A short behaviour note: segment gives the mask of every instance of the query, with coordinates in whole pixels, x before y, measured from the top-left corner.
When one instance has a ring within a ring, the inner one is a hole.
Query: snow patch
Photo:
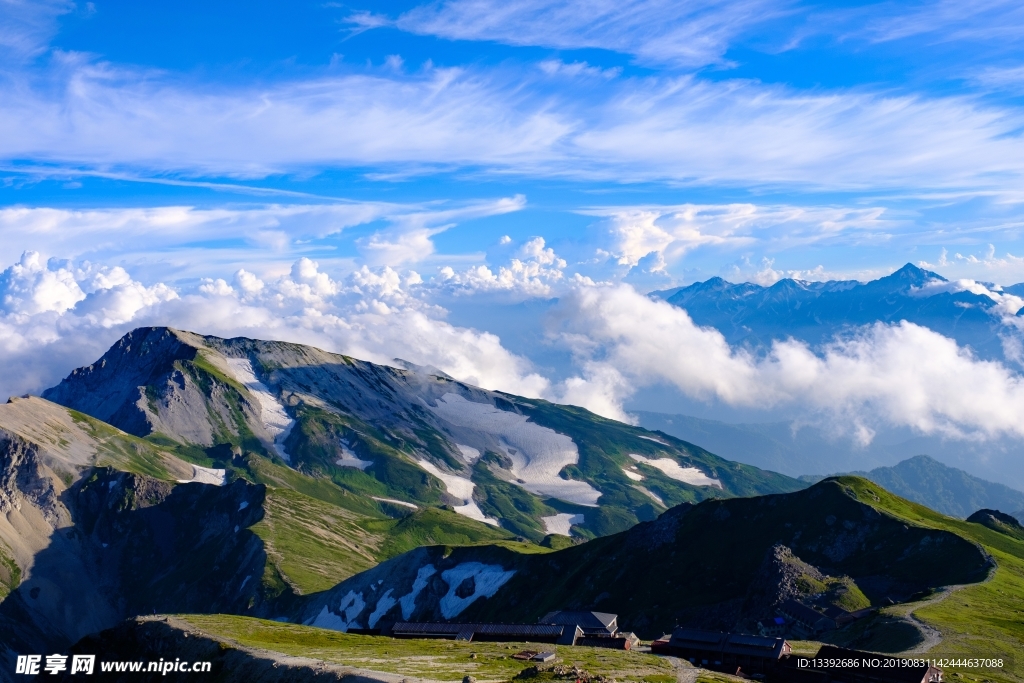
[[[290,463],[290,458],[284,448],[283,443],[287,438],[295,424],[294,420],[289,416],[280,402],[270,391],[267,386],[258,380],[254,372],[251,362],[247,359],[228,358],[226,361],[236,380],[241,383],[254,395],[261,407],[261,421],[264,427],[274,437],[274,449],[283,460]]]
[[[368,628],[375,628],[377,623],[398,601],[390,596],[394,589],[389,589],[379,598],[374,611],[368,618]]]
[[[443,572],[442,579],[450,586],[447,594],[441,599],[440,604],[442,615],[447,619],[451,619],[459,614],[474,601],[481,597],[490,597],[515,574],[515,570],[505,571],[501,565],[487,565],[476,562],[469,562],[460,564]],[[470,577],[474,578],[475,592],[467,597],[460,597],[456,595],[456,591],[460,584]]]
[[[584,514],[574,514],[562,513],[551,516],[541,517],[545,527],[546,534],[554,534],[566,536],[570,536],[570,527],[575,524],[584,524]]]
[[[343,456],[335,461],[337,465],[344,467],[352,467],[364,470],[374,463],[371,461],[359,459],[351,449],[349,445],[345,440],[340,440],[340,446]]]
[[[337,608],[337,612],[330,610],[326,604],[315,618],[307,621],[305,625],[309,625],[344,632],[353,627],[358,627],[356,620],[359,615],[366,606],[362,594],[349,591],[347,595],[342,599]]]
[[[428,564],[419,569],[411,590],[408,594],[399,599],[404,620],[409,620],[413,613],[415,606],[415,601],[419,594],[427,585],[429,578],[436,573],[436,568],[432,565]]]
[[[667,507],[662,499],[657,495],[648,489],[640,486],[636,486],[635,489],[640,491],[649,497],[657,503],[663,507]]]
[[[475,485],[469,478],[461,477],[443,472],[435,465],[425,460],[417,460],[418,464],[425,470],[439,479],[444,483],[449,494],[462,500],[464,504],[459,506],[453,506],[456,512],[472,519],[496,526],[499,526],[498,520],[486,517],[472,497]]]
[[[629,469],[623,469],[624,474],[630,479],[634,481],[641,481],[645,478],[637,472],[633,471]]]
[[[468,464],[473,464],[481,457],[481,453],[478,449],[462,444],[455,444],[462,455],[464,460]]]
[[[709,477],[695,467],[684,467],[674,460],[669,458],[647,458],[638,454],[630,453],[629,457],[643,464],[659,469],[670,478],[695,486],[710,486],[722,489],[722,485],[719,480]]]
[[[472,402],[457,394],[447,393],[442,396],[430,410],[453,425],[481,431],[496,437],[512,463],[511,472],[520,486],[536,494],[553,497],[594,508],[601,493],[586,482],[563,479],[560,475],[562,468],[579,462],[578,449],[570,437],[529,421],[527,417],[510,411],[501,410],[488,403]]]
[[[193,477],[189,480],[178,480],[178,483],[201,483],[219,486],[225,485],[226,481],[226,469],[220,469],[208,468],[192,465],[193,471]]]
[[[648,436],[638,435],[639,438],[651,441],[665,446],[669,446],[671,445],[659,439],[652,437]]]
[[[394,499],[371,496],[371,499],[376,500],[381,502],[385,502],[407,507],[413,509],[419,509],[416,505],[411,503]]]

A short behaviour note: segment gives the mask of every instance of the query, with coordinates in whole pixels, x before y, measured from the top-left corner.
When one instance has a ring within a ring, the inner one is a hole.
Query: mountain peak
[[[908,263],[890,275],[879,279],[879,281],[886,280],[896,280],[902,282],[908,282],[917,285],[923,284],[931,280],[948,281],[939,274],[921,268],[911,263]]]

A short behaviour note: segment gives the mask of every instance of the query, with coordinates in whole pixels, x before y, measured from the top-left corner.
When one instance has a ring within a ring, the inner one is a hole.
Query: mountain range
[[[867,472],[854,472],[850,473],[871,480],[891,492],[950,516],[964,519],[981,509],[992,509],[1006,511],[1016,516],[1024,516],[1024,493],[1001,484],[982,480],[956,468],[949,467],[927,456],[921,455],[903,461],[894,466],[876,468]],[[811,482],[820,480],[824,477],[811,476],[802,478]]]
[[[1001,653],[1013,637],[1010,614],[1024,607],[1024,590],[1012,582],[1024,565],[1024,543],[1004,513],[988,509],[961,522],[895,496],[877,484],[855,476],[827,478],[814,484],[722,458],[683,439],[598,417],[583,409],[482,389],[406,362],[387,367],[286,342],[208,337],[167,328],[141,328],[125,336],[94,364],[76,370],[41,397],[15,398],[0,408],[0,678],[6,678],[17,653],[68,651],[75,642],[150,647],[132,634],[156,627],[139,615],[201,613],[261,619],[338,631],[377,627],[399,619],[533,621],[552,608],[597,609],[619,613],[624,627],[650,638],[677,623],[749,631],[789,597],[823,608],[879,608],[868,627],[842,636],[858,647],[911,647],[925,636],[914,620],[885,610],[962,583],[965,601],[952,618],[941,611],[934,619],[944,632],[961,633],[984,614],[1000,621],[987,632],[989,646]],[[186,638],[189,631],[172,627],[167,637]]]
[[[909,263],[890,275],[865,283],[850,281],[811,282],[784,278],[767,287],[752,283],[733,284],[719,277],[687,286],[652,293],[657,297],[685,309],[697,324],[717,328],[730,343],[765,349],[772,341],[792,337],[814,345],[822,344],[855,327],[882,322],[890,323],[904,320],[927,327],[972,349],[983,358],[1004,358],[1001,317],[1010,313],[1000,308],[994,298],[962,288],[935,273]],[[1002,292],[1019,296],[1024,290],[1024,283],[1004,288]]]
[[[823,427],[790,420],[758,423],[733,423],[693,416],[645,411],[633,411],[641,427],[671,435],[689,442],[697,443],[725,458],[796,477],[815,474],[823,476],[831,472],[851,472],[891,466],[921,454],[962,470],[969,476],[984,480],[997,480],[1008,486],[1024,491],[1024,467],[1016,456],[1022,443],[1013,437],[994,438],[984,442],[951,439],[916,434],[910,429],[880,428],[871,443],[865,445],[831,433]]]
[[[94,364],[76,370],[42,397],[18,398],[1,407],[0,550],[4,599],[0,606],[3,658],[27,650],[59,647],[134,614],[193,610],[277,616],[305,595],[321,591],[388,558],[424,545],[496,542],[535,550],[560,546],[625,530],[675,505],[707,499],[798,490],[804,482],[725,460],[677,439],[598,417],[584,410],[481,389],[420,370],[381,366],[299,345],[243,339],[224,340],[163,328],[142,328],[125,336]]]

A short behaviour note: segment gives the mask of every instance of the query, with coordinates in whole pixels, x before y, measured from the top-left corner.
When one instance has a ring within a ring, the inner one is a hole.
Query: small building
[[[686,659],[697,667],[730,673],[761,674],[773,671],[783,657],[791,654],[792,650],[788,642],[779,638],[717,632],[677,627],[669,637],[664,636],[652,644],[651,651],[656,654],[667,654]]]
[[[778,612],[789,622],[791,634],[801,638],[816,636],[826,631],[837,628],[836,620],[793,599],[786,599],[778,608]]]
[[[558,624],[568,626],[578,626],[586,637],[614,637],[618,631],[617,615],[608,613],[585,611],[553,611],[543,616],[538,623],[545,624]]]
[[[826,645],[821,647],[816,655],[812,658],[788,657],[777,670],[774,678],[781,683],[943,683],[943,673],[941,669],[929,665],[922,659],[902,658]],[[823,660],[834,662],[851,662],[850,666],[815,668],[814,662]],[[917,666],[897,666],[905,663]]]
[[[870,607],[852,612],[849,612],[837,606],[829,606],[824,610],[824,614],[832,619],[836,622],[837,628],[841,628],[857,620],[870,615],[876,612],[877,608]]]
[[[783,617],[777,616],[773,618],[757,622],[759,635],[766,637],[780,637],[785,635],[788,625]]]
[[[393,638],[428,638],[467,641],[561,643],[573,645],[582,635],[579,629],[562,625],[548,624],[511,624],[465,623],[405,622],[397,622],[389,629]],[[571,642],[566,643],[566,635]]]

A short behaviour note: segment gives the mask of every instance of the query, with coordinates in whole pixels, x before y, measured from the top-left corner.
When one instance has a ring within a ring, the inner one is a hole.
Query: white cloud
[[[673,2],[669,0],[625,0],[618,2],[603,0],[523,0],[513,3],[503,3],[492,0],[450,0],[416,7],[392,23],[402,30],[452,39],[495,41],[513,45],[535,45],[565,49],[600,48],[636,55],[640,62],[696,66],[720,62],[730,40],[754,26],[781,15],[784,3],[759,0]],[[377,26],[385,21],[377,17]]]
[[[26,254],[19,263],[5,270],[0,277],[4,304],[0,309],[0,395],[37,392],[53,384],[73,368],[96,360],[120,335],[137,326],[165,325],[225,336],[243,335],[307,343],[384,364],[396,357],[439,368],[456,377],[478,385],[537,397],[547,393],[550,383],[531,369],[530,361],[509,352],[494,334],[455,326],[440,319],[444,311],[423,302],[414,295],[423,282],[418,273],[363,267],[342,280],[333,278],[311,259],[299,258],[288,273],[276,279],[262,280],[246,270],[236,273],[233,286],[223,279],[204,278],[192,292],[180,291],[161,283],[147,286],[133,279],[120,267],[77,266],[54,261],[44,266],[35,254]]]
[[[588,406],[608,406],[601,412],[613,416],[621,412],[621,402],[642,387],[662,383],[673,385],[689,397],[766,410],[779,407],[794,407],[838,425],[863,440],[871,440],[873,425],[906,426],[923,433],[962,438],[985,438],[1008,435],[1024,438],[1024,425],[1018,417],[1024,410],[1024,380],[1001,363],[978,360],[954,341],[922,327],[908,323],[869,326],[814,353],[805,344],[792,340],[774,343],[768,355],[759,358],[742,349],[731,347],[717,330],[696,326],[684,310],[644,297],[627,285],[579,288],[564,300],[565,338],[585,364],[583,375],[566,383],[566,394],[585,395]]]
[[[744,80],[709,81],[696,77],[617,78],[581,91],[554,87],[543,70],[517,71],[513,66],[422,70],[412,74],[382,73],[313,78],[257,87],[212,87],[170,79],[164,74],[121,71],[87,62],[82,56],[66,55],[49,79],[15,74],[0,103],[0,127],[18,133],[0,138],[0,159],[31,159],[51,165],[104,169],[113,166],[166,175],[178,173],[256,177],[278,172],[357,166],[398,173],[426,173],[460,167],[543,176],[620,181],[663,180],[731,185],[826,187],[835,189],[957,189],[965,191],[1018,192],[1024,169],[1020,112],[968,97],[928,97],[841,90],[806,92]]]
[[[725,269],[723,275],[727,280],[734,281],[752,282],[762,286],[770,286],[785,278],[806,282],[820,282],[850,280],[865,282],[889,275],[893,272],[892,268],[859,269],[839,272],[827,269],[822,265],[804,269],[784,269],[775,267],[775,259],[763,257],[759,264],[754,264],[748,257],[744,257]]]
[[[911,295],[927,297],[942,293],[956,293],[965,291],[988,298],[995,302],[994,313],[1006,317],[1013,317],[1024,305],[1024,301],[1021,297],[991,288],[987,285],[971,279],[963,279],[942,281],[936,279],[925,283],[922,287],[911,289]]]
[[[79,285],[72,271],[59,265],[54,268],[42,264],[39,252],[25,252],[19,262],[0,273],[0,308],[7,313],[24,314],[31,315],[49,311],[62,313],[86,297],[85,293]]]
[[[672,264],[699,247],[713,246],[735,249],[761,243],[776,248],[811,244],[827,240],[836,241],[855,234],[863,240],[884,240],[896,222],[885,219],[881,208],[855,209],[836,207],[806,207],[745,204],[610,207],[590,208],[580,213],[606,218],[611,242],[609,249],[620,265],[635,266],[646,256],[653,253],[658,254],[662,263]]]
[[[951,340],[915,324],[871,325],[815,351],[796,341],[777,342],[763,358],[730,346],[718,331],[695,325],[684,310],[643,296],[627,285],[599,285],[575,275],[555,317],[557,339],[573,351],[580,373],[556,384],[536,371],[528,359],[510,352],[495,334],[445,323],[445,311],[427,302],[429,292],[451,285],[441,279],[424,281],[415,271],[364,267],[338,278],[310,259],[300,259],[282,276],[260,278],[241,269],[231,281],[207,277],[190,290],[138,282],[121,268],[52,260],[46,265],[30,253],[0,275],[4,296],[0,320],[0,395],[36,391],[55,383],[73,367],[91,362],[124,332],[141,325],[167,325],[225,336],[241,335],[306,343],[384,364],[397,356],[422,365],[433,365],[456,377],[481,386],[581,405],[609,417],[629,420],[622,403],[642,388],[667,383],[691,398],[760,410],[793,409],[866,440],[882,426],[908,426],[922,433],[961,438],[1023,437],[1024,380],[1001,363],[980,361]],[[519,254],[537,267],[564,267],[564,262],[539,239],[525,243]],[[953,285],[977,290],[977,282]],[[1006,335],[1013,352],[1014,336]]]
[[[74,10],[76,5],[70,0],[0,0],[0,55],[6,54],[7,58],[26,59],[36,56],[45,50],[49,41],[56,32],[59,17]]]
[[[1009,46],[1020,41],[1024,27],[1024,10],[1019,3],[1012,0],[982,0],[966,3],[955,0],[934,0],[930,2],[910,4],[904,7],[894,5],[864,23],[853,34],[878,42],[884,42],[905,39],[913,36],[938,35],[943,42],[962,41],[976,41],[996,42]],[[850,14],[860,14],[855,11]]]
[[[86,255],[103,259],[126,254],[138,262],[146,260],[175,263],[177,272],[206,276],[212,263],[219,261],[236,268],[257,258],[289,263],[305,241],[336,235],[348,228],[379,221],[389,226],[361,242],[371,264],[393,264],[421,260],[435,251],[431,236],[464,221],[516,211],[525,206],[525,197],[518,195],[506,198],[455,203],[405,204],[345,201],[331,204],[273,204],[251,207],[202,209],[188,206],[168,206],[144,208],[101,208],[81,210],[19,207],[0,208],[0,258],[9,262],[23,252],[45,244],[50,253],[79,258]],[[184,245],[204,245],[202,261],[176,256]]]
[[[581,77],[610,79],[619,76],[623,70],[619,67],[602,69],[591,65],[583,61],[577,61],[569,63],[553,59],[540,62],[538,66],[542,71],[550,76],[556,76],[570,78],[577,78]]]
[[[519,251],[520,258],[513,258],[507,266],[500,266],[496,274],[488,265],[479,265],[458,272],[450,266],[444,266],[440,270],[433,285],[460,294],[473,294],[485,292],[509,292],[528,297],[551,296],[554,286],[563,282],[566,261],[557,256],[552,248],[547,247],[544,239],[538,236],[524,244]]]

